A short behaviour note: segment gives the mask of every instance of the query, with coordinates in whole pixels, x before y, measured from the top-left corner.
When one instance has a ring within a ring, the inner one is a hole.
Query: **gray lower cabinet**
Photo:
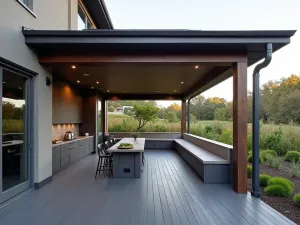
[[[52,166],[52,173],[54,174],[60,171],[61,169],[61,159],[57,159],[53,161]]]
[[[68,143],[57,146],[52,147],[52,173],[54,174],[68,167],[72,164],[77,162],[91,153],[93,149],[93,138],[88,138],[84,139],[80,139],[73,142]]]

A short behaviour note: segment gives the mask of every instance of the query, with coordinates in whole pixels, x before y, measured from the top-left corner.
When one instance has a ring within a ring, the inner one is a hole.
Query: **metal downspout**
[[[272,57],[272,44],[270,43],[266,45],[266,55],[264,61],[256,66],[253,72],[253,110],[252,133],[252,159],[253,157],[252,166],[252,188],[251,195],[257,198],[260,198],[259,177],[259,141],[260,137],[259,126],[260,102],[259,103],[260,94],[260,87],[259,82],[260,74],[260,70],[268,66],[271,61]]]
[[[190,100],[192,99],[188,99],[187,106],[187,120],[188,126],[187,133],[190,133]]]

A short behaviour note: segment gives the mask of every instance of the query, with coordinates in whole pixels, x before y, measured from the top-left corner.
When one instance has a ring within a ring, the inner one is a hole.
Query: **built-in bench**
[[[203,180],[204,183],[230,183],[231,179],[231,156],[232,146],[209,140],[204,138],[189,134],[183,134],[183,139],[175,139],[175,149],[181,156],[197,173]]]

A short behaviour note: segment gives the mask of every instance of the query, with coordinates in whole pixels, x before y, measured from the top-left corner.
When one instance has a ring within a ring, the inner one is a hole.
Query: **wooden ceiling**
[[[100,64],[91,63],[73,64],[77,67],[72,69],[72,64],[66,63],[52,64],[52,70],[54,75],[67,80],[74,85],[82,89],[96,89],[104,93],[115,94],[183,94],[193,87],[197,83],[210,71],[215,68],[212,64],[204,63],[200,64],[182,63],[148,63],[116,64],[112,63]]]

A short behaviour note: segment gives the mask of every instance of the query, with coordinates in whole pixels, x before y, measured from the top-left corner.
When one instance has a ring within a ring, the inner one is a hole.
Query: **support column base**
[[[252,190],[251,195],[256,198],[260,198],[261,195],[259,191],[257,192],[253,192]]]

